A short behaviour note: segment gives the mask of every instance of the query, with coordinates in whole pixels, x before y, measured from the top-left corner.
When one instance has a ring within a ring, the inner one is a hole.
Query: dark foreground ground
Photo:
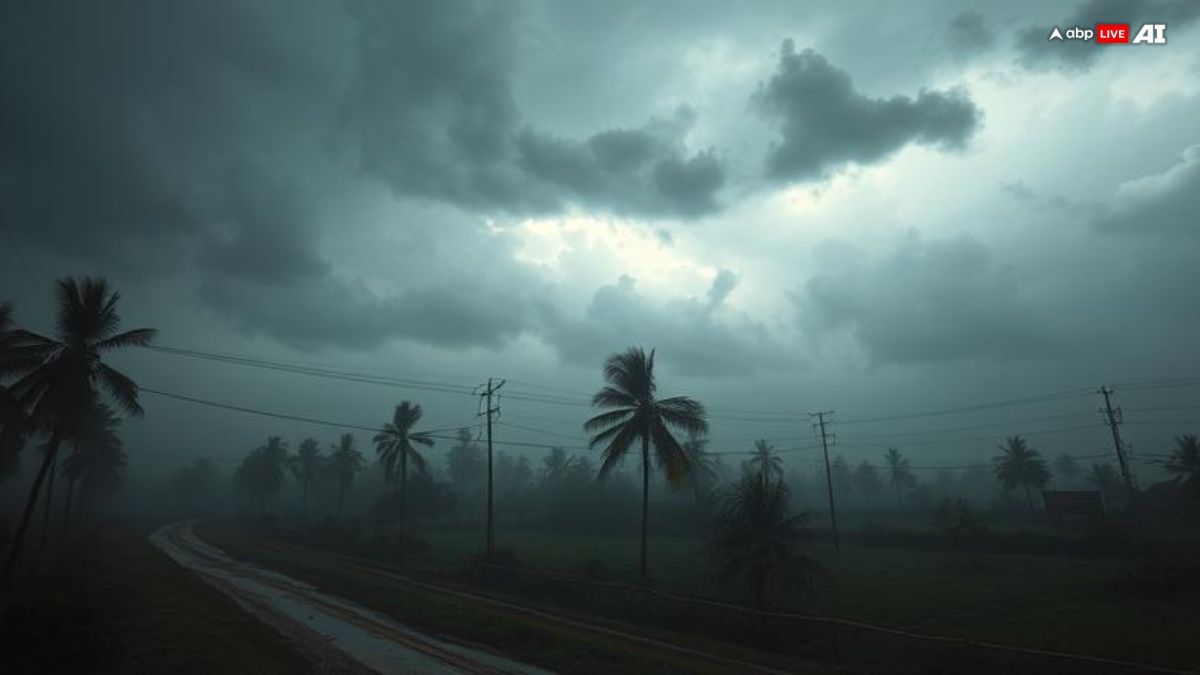
[[[11,596],[0,600],[0,671],[8,675],[31,673],[291,673],[310,672],[314,666],[276,632],[256,620],[230,600],[173,563],[146,540],[151,527],[126,527],[50,547],[54,552],[26,557]]]

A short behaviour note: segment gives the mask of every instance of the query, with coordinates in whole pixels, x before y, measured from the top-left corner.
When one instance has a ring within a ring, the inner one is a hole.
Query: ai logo
[[[1166,24],[1143,24],[1139,31],[1132,40],[1132,44],[1166,44],[1167,40],[1165,36]]]

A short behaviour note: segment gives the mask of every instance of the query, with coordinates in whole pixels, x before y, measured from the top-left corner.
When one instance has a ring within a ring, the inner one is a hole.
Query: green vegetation
[[[283,637],[165,556],[147,541],[145,528],[118,530],[104,537],[90,536],[56,548],[54,555],[31,559],[21,581],[0,611],[0,647],[4,673],[59,672],[195,673],[199,675],[232,672],[271,674],[308,672],[310,666]]]
[[[771,596],[772,610],[835,615],[921,632],[1180,667],[1200,663],[1200,647],[1189,637],[1200,616],[1192,592],[1146,593],[1129,584],[1136,567],[1117,559],[983,553],[944,549],[924,550],[844,544],[840,555],[820,542],[801,549],[827,571],[812,578],[812,593]],[[832,655],[828,628],[794,621],[761,621],[736,612],[714,612],[652,596],[633,587],[590,587],[577,581],[556,581],[551,575],[607,581],[635,580],[637,540],[627,536],[572,536],[533,531],[499,532],[498,545],[512,553],[516,569],[494,576],[471,574],[471,565],[482,544],[478,531],[426,531],[429,548],[423,555],[405,558],[403,573],[452,585],[469,585],[495,595],[598,621],[637,624],[636,630],[668,635],[684,643],[732,651],[752,649],[768,658],[781,658],[892,672],[901,661],[912,672],[978,672],[1002,663],[1020,663],[1019,672],[1104,672],[1054,661],[997,655],[964,648],[942,648],[867,632],[838,630],[839,641],[854,644],[854,652]],[[362,582],[357,586],[341,578],[347,574],[325,554],[252,535],[232,525],[214,523],[203,526],[200,534],[237,555],[248,557],[371,605],[377,597],[388,603],[393,590]],[[652,589],[743,604],[745,597],[740,589],[717,587],[701,541],[691,537],[651,535],[648,542],[656,560]],[[466,633],[539,663],[549,663],[537,646],[524,645],[518,628],[488,624],[495,635]],[[440,630],[475,630],[452,618],[426,620],[402,603],[376,607]]]

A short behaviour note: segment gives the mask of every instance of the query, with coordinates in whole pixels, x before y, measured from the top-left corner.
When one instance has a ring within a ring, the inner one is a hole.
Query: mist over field
[[[1169,0],[984,3],[919,0],[900,10],[866,2],[286,2],[119,2],[6,3],[0,10],[0,666],[4,672],[1189,672],[1200,664],[1192,639],[1200,565],[1200,319],[1195,300],[1200,174],[1200,5]],[[1114,23],[1161,28],[1162,44],[1107,44],[1055,37],[1052,31]]]

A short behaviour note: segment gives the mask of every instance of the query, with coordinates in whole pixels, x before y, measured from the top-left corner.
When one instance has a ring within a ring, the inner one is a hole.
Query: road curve
[[[425,635],[382,614],[347,600],[321,592],[311,585],[230,557],[219,549],[200,540],[193,531],[194,521],[183,521],[163,526],[150,535],[151,542],[181,566],[199,575],[204,581],[230,596],[244,608],[278,629],[304,642],[319,640],[370,670],[379,673],[429,674],[434,675],[466,673],[480,675],[502,674],[541,675],[548,671],[514,661],[495,653]]]

